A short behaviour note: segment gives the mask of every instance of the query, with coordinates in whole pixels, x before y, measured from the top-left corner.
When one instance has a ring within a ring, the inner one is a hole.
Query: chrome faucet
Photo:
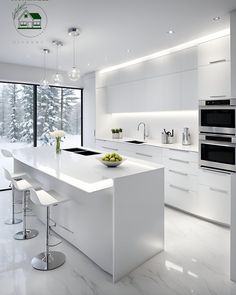
[[[145,142],[146,136],[147,138],[146,129],[146,124],[144,122],[140,122],[138,125],[137,129],[139,132],[140,126],[141,125],[143,125],[143,139]]]

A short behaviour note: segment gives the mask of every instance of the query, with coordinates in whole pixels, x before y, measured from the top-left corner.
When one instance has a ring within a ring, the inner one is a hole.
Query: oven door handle
[[[200,143],[201,144],[209,144],[218,146],[231,147],[235,147],[236,149],[236,143],[227,143],[219,141],[202,140],[201,140]]]

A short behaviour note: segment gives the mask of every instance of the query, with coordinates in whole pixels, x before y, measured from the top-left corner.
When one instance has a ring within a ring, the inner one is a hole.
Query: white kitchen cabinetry
[[[198,94],[199,99],[210,99],[225,98],[229,97],[231,92],[230,87],[230,37],[226,36],[204,43],[200,44],[198,47],[198,70],[199,96]]]
[[[229,97],[231,92],[230,87],[231,84],[230,79],[231,81],[230,74],[230,63],[229,61],[225,61],[223,62],[217,63],[205,66],[203,66],[199,67],[198,72],[199,93],[198,95],[199,99],[215,99],[219,98],[223,99]]]
[[[123,155],[136,158],[147,161],[151,161],[160,164],[162,163],[162,148],[144,145],[135,145],[130,143],[120,142],[115,142],[107,140],[103,140],[97,139],[96,142],[96,148],[100,150],[108,153],[113,152],[119,153]]]
[[[212,221],[229,225],[230,223],[230,211],[231,189],[231,176],[230,174],[198,168],[198,153],[194,152],[171,149],[148,145],[137,145],[124,142],[117,142],[109,140],[96,140],[97,148],[105,152],[117,152],[123,155],[147,161],[163,164],[165,167],[165,203],[171,206],[190,213],[207,219]]]
[[[169,205],[173,206],[177,208],[191,213],[196,214],[196,208],[198,193],[198,180],[197,176],[198,172],[197,157],[197,153],[164,149],[163,154],[163,163],[165,166],[165,203]]]
[[[203,169],[199,168],[199,192],[198,209],[201,216],[211,220],[226,224],[230,224],[230,213],[231,191],[231,175],[229,174],[213,171]]]
[[[198,46],[198,66],[202,66],[212,64],[223,61],[230,61],[230,36],[226,36],[220,38],[203,43]]]
[[[181,73],[181,109],[184,110],[197,110],[198,108],[198,70],[196,69],[194,70],[186,71]]]

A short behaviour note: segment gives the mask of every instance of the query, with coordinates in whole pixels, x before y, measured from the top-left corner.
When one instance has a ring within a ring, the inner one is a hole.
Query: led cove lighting
[[[166,55],[192,47],[208,41],[216,39],[230,34],[230,29],[224,29],[226,30],[219,31],[215,33],[187,42],[168,49],[164,50],[139,58],[126,62],[113,66],[103,69],[98,72],[102,73],[100,74],[113,71],[133,65],[149,60]]]

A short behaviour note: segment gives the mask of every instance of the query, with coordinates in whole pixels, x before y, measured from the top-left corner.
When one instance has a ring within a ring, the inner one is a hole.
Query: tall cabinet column
[[[233,175],[232,173],[231,187],[232,185],[231,192],[231,259],[230,257],[231,262],[230,275],[231,280],[236,281],[236,177],[235,172]],[[231,12],[230,24],[231,36],[231,96],[235,98],[236,98],[236,10],[235,10]]]

